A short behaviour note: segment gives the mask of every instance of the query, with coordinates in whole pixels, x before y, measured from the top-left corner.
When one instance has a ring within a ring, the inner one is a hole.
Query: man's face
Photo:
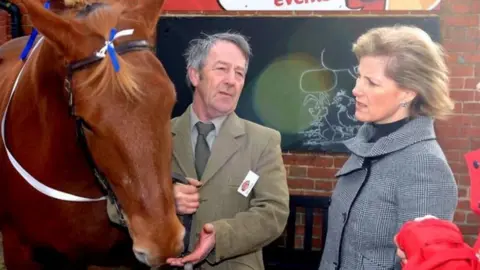
[[[195,88],[195,93],[196,97],[194,102],[198,102],[197,110],[198,109],[206,113],[207,117],[211,119],[217,117],[229,114],[235,110],[242,90],[244,85],[246,72],[246,58],[238,46],[230,42],[224,41],[218,41],[211,49],[201,70],[190,69],[189,74],[192,84]]]

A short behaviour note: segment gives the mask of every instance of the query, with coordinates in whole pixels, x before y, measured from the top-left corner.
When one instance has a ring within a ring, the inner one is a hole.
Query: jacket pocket
[[[228,266],[228,270],[257,270],[264,269],[263,266],[263,262],[261,265],[259,261],[258,262],[258,257],[256,253],[253,253],[231,259],[227,261]]]
[[[241,262],[231,261],[229,262],[228,263],[228,270],[256,270],[251,266],[243,263]]]

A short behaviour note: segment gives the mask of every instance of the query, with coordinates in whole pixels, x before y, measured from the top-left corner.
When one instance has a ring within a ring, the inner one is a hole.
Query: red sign
[[[402,10],[408,11],[415,10],[438,10],[441,0],[167,0],[164,5],[164,11],[219,11],[223,10],[232,11],[291,11],[295,10],[326,11],[363,11]]]

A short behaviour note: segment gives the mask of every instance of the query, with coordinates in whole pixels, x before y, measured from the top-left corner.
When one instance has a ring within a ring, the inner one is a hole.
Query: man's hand
[[[199,198],[198,187],[202,185],[198,180],[190,178],[186,178],[191,185],[178,184],[178,183],[174,185],[174,195],[177,212],[179,214],[191,214],[195,212],[199,206]]]
[[[406,253],[405,255],[404,251],[399,248],[397,241],[397,235],[395,235],[394,240],[395,245],[397,245],[397,249],[396,254],[401,260],[402,264],[406,264],[407,262]]]
[[[209,223],[204,225],[198,241],[193,252],[186,256],[182,258],[171,258],[167,259],[167,263],[173,266],[183,266],[188,263],[196,264],[201,261],[205,259],[215,246],[215,229],[213,225]]]
[[[395,235],[393,240],[394,240],[395,245],[397,246],[396,255],[400,258],[403,265],[407,263],[407,254],[402,250],[397,241],[397,237],[398,235],[399,234]],[[437,217],[430,215],[424,215],[426,216],[416,218],[412,221],[415,222],[421,222],[428,219],[438,219]],[[403,228],[404,227],[400,228],[403,229]]]

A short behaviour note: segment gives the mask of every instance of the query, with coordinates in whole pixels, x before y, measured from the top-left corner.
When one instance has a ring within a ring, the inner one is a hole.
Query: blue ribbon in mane
[[[107,50],[113,65],[115,72],[118,72],[120,68],[117,56],[115,50],[113,46],[113,41],[115,38],[116,33],[117,35],[117,30],[114,28],[112,28],[110,32],[109,40],[107,44]]]
[[[34,29],[33,27],[32,32],[21,54],[20,58],[23,62],[26,59],[29,53],[32,48],[34,42],[37,36],[38,32],[35,27]],[[48,0],[44,3],[44,7],[47,9],[51,8],[50,7],[50,0]]]
[[[119,71],[120,67],[116,53],[114,48],[113,41],[117,38],[133,34],[134,30],[130,29],[122,30],[118,32],[115,28],[110,29],[109,38],[106,42],[105,40],[105,45],[98,51],[96,52],[96,56],[102,58],[106,57],[107,52],[110,57],[110,59],[114,68],[115,72]]]

